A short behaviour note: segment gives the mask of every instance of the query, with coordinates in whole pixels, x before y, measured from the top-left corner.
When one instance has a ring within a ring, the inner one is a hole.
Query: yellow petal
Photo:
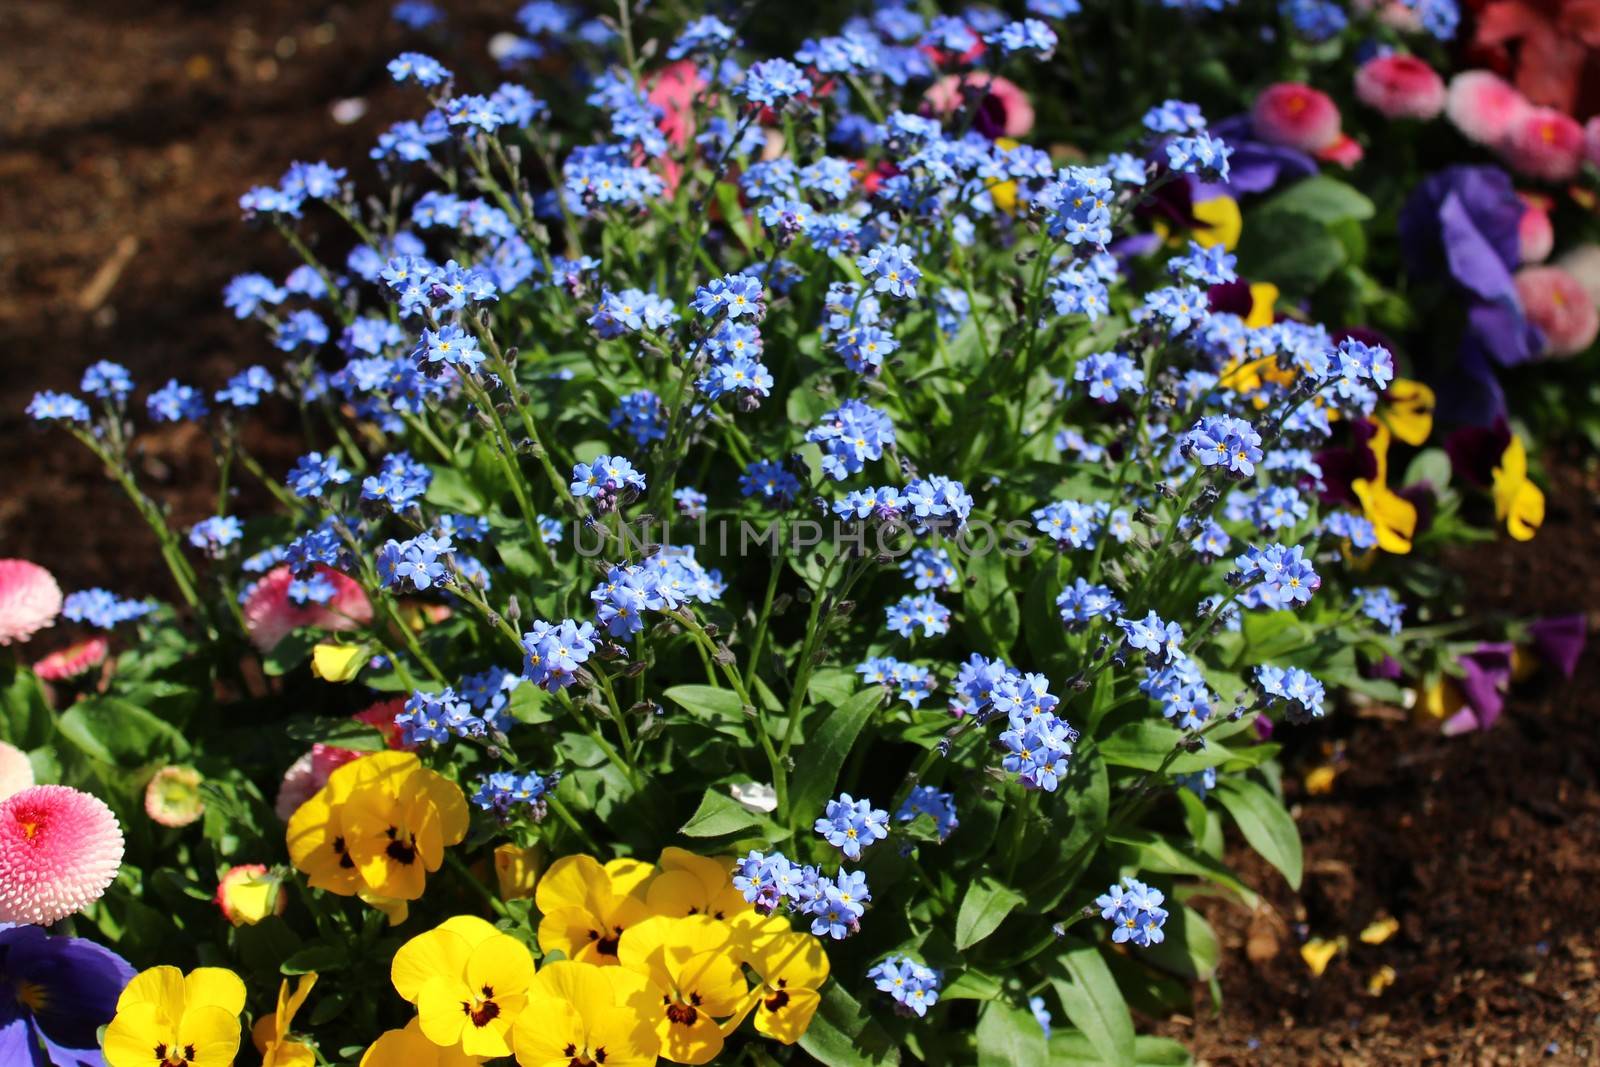
[[[1280,294],[1278,287],[1268,282],[1251,283],[1249,288],[1252,299],[1252,304],[1248,315],[1245,320],[1245,326],[1252,328],[1259,328],[1271,325],[1275,319],[1275,306]]]
[[[182,1012],[185,999],[184,975],[179,968],[171,966],[158,966],[138,973],[124,989],[119,997],[117,1008],[119,1013],[139,1004],[150,1004],[163,1011],[170,1011],[174,1018]]]
[[[497,847],[494,854],[496,876],[501,898],[505,900],[521,899],[533,896],[544,852],[541,847],[524,848],[508,843]]]
[[[574,1052],[587,1046],[588,1038],[583,1016],[570,1001],[554,997],[532,997],[514,1022],[512,1040],[519,1063],[526,1067],[564,1067],[575,1060]],[[609,1004],[601,1010],[614,1010]]]
[[[1233,251],[1237,246],[1242,229],[1242,214],[1236,200],[1226,194],[1208,200],[1196,201],[1192,204],[1192,212],[1198,224],[1192,231],[1193,240],[1207,248],[1220,244],[1228,251]]]
[[[311,666],[313,675],[320,679],[335,683],[345,683],[353,681],[371,657],[366,645],[349,645],[326,642],[314,646]]]
[[[1532,481],[1524,481],[1511,499],[1506,517],[1508,531],[1513,538],[1520,541],[1529,541],[1535,536],[1545,517],[1545,498],[1543,492]]]
[[[1359,938],[1363,943],[1374,945],[1382,944],[1395,934],[1401,928],[1398,920],[1390,915],[1371,923],[1361,931]]]
[[[1331,960],[1340,952],[1340,945],[1335,941],[1314,938],[1304,943],[1301,947],[1302,958],[1314,976],[1321,977]]]
[[[460,975],[450,976],[439,974],[428,979],[419,990],[416,1002],[418,1023],[423,1034],[434,1044],[445,1047],[461,1044],[464,1029],[468,1028],[468,1019],[463,1010],[463,1003],[470,1000],[474,993],[465,983]]]
[[[1418,709],[1421,717],[1445,720],[1452,716],[1466,704],[1465,696],[1457,683],[1449,676],[1441,674],[1436,681],[1420,694]]]
[[[535,970],[533,958],[527,947],[517,938],[504,934],[499,934],[484,941],[473,950],[466,966],[467,985],[473,989],[492,988],[497,1000],[503,995],[520,995],[526,992],[534,978]]]
[[[1366,989],[1369,996],[1378,996],[1396,980],[1396,971],[1390,966],[1384,965],[1368,978]]]
[[[281,1041],[264,1055],[262,1067],[316,1067],[317,1062],[314,1050],[306,1043],[295,1041]]]
[[[1389,386],[1380,409],[1380,419],[1398,439],[1410,445],[1421,445],[1431,433],[1435,406],[1435,393],[1425,384],[1414,380],[1395,378]]]
[[[423,770],[416,785],[438,811],[439,822],[444,844],[450,847],[458,844],[464,839],[470,820],[468,804],[460,787],[448,779],[434,772]]]
[[[243,1011],[246,995],[245,985],[236,973],[225,968],[209,967],[200,967],[189,973],[185,980],[186,1010],[202,1006],[215,1006],[236,1017]]]
[[[1325,795],[1331,792],[1338,772],[1332,765],[1324,765],[1315,768],[1305,774],[1304,783],[1306,792],[1311,795]]]
[[[1364,515],[1373,525],[1379,548],[1392,554],[1408,554],[1412,549],[1417,522],[1417,511],[1414,504],[1390,490],[1381,482],[1372,482],[1362,479],[1352,481],[1352,488],[1362,506]]]
[[[360,1062],[360,1067],[474,1067],[481,1060],[466,1055],[456,1048],[444,1049],[430,1042],[420,1030],[417,1020],[413,1019],[404,1030],[387,1031],[369,1047]]]
[[[414,1004],[421,987],[431,978],[440,975],[459,978],[464,976],[468,960],[477,944],[501,934],[489,924],[475,917],[456,916],[435,929],[412,938],[397,951],[391,963],[391,981],[402,998]],[[487,928],[487,934],[482,934],[482,928]]]
[[[597,911],[610,895],[610,884],[602,867],[593,856],[578,854],[559,858],[552,864],[536,887],[535,897],[536,905],[542,914],[547,915],[562,908],[574,908],[586,911]]]
[[[819,939],[809,934],[794,932],[770,940],[748,956],[747,960],[760,976],[768,989],[788,988],[820,988],[830,973],[829,959]]]
[[[709,1063],[723,1050],[724,1038],[718,1023],[704,1011],[690,1009],[684,1021],[673,1021],[664,1014],[655,1029],[661,1040],[661,1056],[674,1062],[693,1065]]]
[[[619,858],[607,862],[604,866],[605,875],[613,893],[618,896],[633,895],[643,899],[646,885],[657,872],[655,865],[629,858]]]
[[[754,1024],[758,1031],[785,1044],[793,1044],[805,1033],[820,1003],[820,995],[815,989],[802,988],[766,992],[757,1007]]]
[[[238,1052],[241,1041],[240,1021],[237,1013],[210,1003],[187,1009],[180,1021],[177,1036],[179,1047],[184,1050],[186,1061],[194,1067],[229,1067]],[[191,1048],[195,1051],[191,1057],[188,1053]]]
[[[120,1005],[115,1016],[106,1028],[102,1049],[108,1067],[152,1067],[152,1050],[159,1045],[174,1045],[177,1038],[176,1028],[166,1017],[156,1003],[141,999],[124,1006]]]
[[[678,968],[677,987],[706,1013],[718,1019],[736,1012],[749,994],[749,987],[739,963],[723,949],[718,949],[695,954]]]

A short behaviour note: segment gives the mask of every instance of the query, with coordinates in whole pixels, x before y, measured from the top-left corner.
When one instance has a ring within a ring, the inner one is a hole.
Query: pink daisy
[[[1551,108],[1535,107],[1523,113],[1510,127],[1505,140],[1500,147],[1505,160],[1513,169],[1526,176],[1554,183],[1569,181],[1577,174],[1585,153],[1585,135],[1583,127],[1568,115]]]
[[[1263,90],[1257,98],[1251,112],[1253,128],[1259,138],[1270,143],[1311,153],[1316,153],[1333,148],[1343,140],[1341,117],[1336,105],[1328,95],[1305,83],[1276,83]]]
[[[31,763],[26,754],[16,747],[0,740],[0,802],[34,785],[34,774]]]
[[[120,867],[124,849],[123,835],[115,817],[103,801],[89,794],[61,785],[42,785],[23,790],[0,803],[0,922],[48,925],[77,912],[99,899],[114,879]]]
[[[61,610],[63,597],[57,582],[49,572],[36,564],[21,559],[0,559],[0,646],[26,640],[39,630],[52,624]]]
[[[103,637],[94,637],[74,644],[46,655],[34,664],[34,673],[44,680],[55,682],[64,682],[79,677],[100,666],[106,659],[109,649],[108,641]]]
[[[986,74],[946,75],[927,89],[923,97],[937,114],[946,115],[974,102],[978,105],[971,127],[992,140],[1003,137],[1019,138],[1027,134],[1035,124],[1035,112],[1030,99],[1022,88],[1005,78]]]
[[[1514,277],[1516,289],[1528,317],[1544,336],[1545,342],[1541,355],[1556,358],[1570,357],[1587,350],[1600,334],[1600,313],[1580,282],[1559,266],[1535,266],[1522,269]]]
[[[1519,244],[1521,260],[1524,265],[1542,264],[1550,255],[1554,245],[1554,234],[1550,214],[1552,203],[1549,198],[1533,193],[1520,193],[1525,209],[1519,223]]]
[[[249,590],[242,610],[252,642],[263,652],[268,652],[295,628],[309,627],[333,631],[353,630],[370,624],[373,614],[370,602],[358,583],[347,576],[324,566],[318,566],[317,571],[334,585],[334,598],[326,605],[311,604],[299,605],[290,600],[288,592],[292,577],[288,566],[279,566],[270,571]]]
[[[1438,116],[1446,105],[1446,87],[1440,75],[1424,61],[1414,56],[1399,54],[1374,57],[1356,71],[1354,85],[1357,98],[1390,119],[1430,120]]]
[[[1468,139],[1485,146],[1496,147],[1504,141],[1513,127],[1532,106],[1517,89],[1492,72],[1485,70],[1470,70],[1455,75],[1449,84],[1446,105],[1446,116]]]

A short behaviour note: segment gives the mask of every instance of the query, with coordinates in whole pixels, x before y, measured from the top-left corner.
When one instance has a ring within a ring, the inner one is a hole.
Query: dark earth
[[[83,366],[97,357],[123,361],[147,385],[173,375],[214,389],[235,368],[276,361],[258,326],[236,322],[220,303],[221,288],[234,273],[256,269],[281,277],[294,262],[276,239],[254,237],[238,219],[237,196],[252,184],[276,181],[290,160],[324,158],[359,171],[375,133],[409,106],[388,84],[382,64],[403,46],[477,50],[508,14],[452,3],[452,42],[419,42],[388,20],[389,0],[120,3],[29,1],[0,5],[0,98],[10,103],[0,114],[0,335],[6,339],[0,383],[0,554],[32,559],[52,569],[67,590],[102,584],[126,593],[168,595],[151,538],[90,457],[62,434],[36,431],[20,413],[36,388],[73,389]],[[1298,895],[1241,844],[1229,858],[1265,896],[1255,915],[1231,901],[1203,905],[1224,940],[1220,1012],[1201,988],[1190,1016],[1149,1023],[1211,1064],[1571,1064],[1600,1059],[1600,661],[1587,655],[1571,683],[1545,673],[1519,687],[1505,717],[1490,731],[1452,739],[1410,724],[1397,709],[1344,709],[1301,743],[1284,776],[1305,839],[1307,876]],[[1481,545],[1451,558],[1478,609],[1522,616],[1600,610],[1600,480],[1593,457],[1578,451],[1545,455],[1550,517],[1534,543]],[[212,512],[215,470],[204,431],[186,425],[141,437],[143,477],[185,524]],[[1350,948],[1314,978],[1299,955],[1304,938],[1348,939]],[[270,464],[288,466],[295,439],[266,426],[250,444]],[[1380,946],[1362,944],[1358,932],[1386,914],[1399,919],[1400,931]],[[1330,761],[1340,770],[1330,792],[1307,795],[1304,773]],[[353,124],[334,121],[334,103],[357,98],[368,106]],[[1394,969],[1393,985],[1369,996],[1368,979],[1382,966]]]

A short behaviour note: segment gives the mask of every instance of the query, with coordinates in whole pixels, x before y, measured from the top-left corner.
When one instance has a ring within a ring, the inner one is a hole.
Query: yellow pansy
[[[1229,252],[1236,249],[1242,230],[1242,214],[1236,199],[1226,195],[1220,195],[1209,199],[1196,201],[1192,204],[1191,211],[1197,223],[1191,232],[1193,239],[1206,248],[1221,244]]]
[[[1437,679],[1425,689],[1420,691],[1414,718],[1424,721],[1431,719],[1443,721],[1453,716],[1467,704],[1465,695],[1455,680],[1441,673]]]
[[[616,859],[603,866],[588,854],[558,858],[536,885],[535,902],[542,916],[537,935],[543,953],[560,952],[569,959],[596,964],[617,963],[617,944],[624,931],[651,914],[645,902],[645,886],[656,872],[654,866],[631,859]]]
[[[649,1021],[662,995],[643,975],[622,968],[559,960],[540,969],[530,990],[527,1004],[512,1029],[517,1061],[524,1067],[646,1067],[656,1063],[661,1040]]]
[[[349,645],[326,642],[314,646],[311,667],[314,676],[325,681],[343,683],[351,682],[370,658],[370,650],[364,645]]]
[[[240,1020],[246,993],[243,982],[231,971],[220,968],[197,968],[186,976],[176,967],[160,966],[137,974],[118,998],[116,1014],[105,1031],[103,1051],[108,1067],[230,1067],[241,1043]]]
[[[502,900],[522,899],[533,896],[543,859],[543,851],[540,847],[524,848],[508,843],[497,847],[494,853],[495,871]]]
[[[287,979],[281,982],[276,1008],[273,1014],[261,1017],[252,1029],[252,1038],[257,1049],[262,1054],[262,1067],[315,1067],[317,1062],[315,1053],[309,1045],[289,1038],[293,1020],[317,982],[319,976],[313,972],[300,976],[292,992]]]
[[[827,980],[830,971],[829,960],[819,939],[807,933],[793,932],[769,940],[749,956],[748,961],[762,980],[754,1023],[758,1031],[786,1044],[792,1044],[803,1035],[820,1003],[819,987]]]
[[[288,823],[288,848],[295,867],[308,875],[311,886],[343,895],[359,895],[390,912],[392,922],[403,909],[401,902],[420,898],[427,874],[442,866],[444,849],[463,840],[469,820],[465,798],[455,784],[422,766],[416,754],[390,751],[363,757],[333,771],[326,786],[297,810]]]
[[[648,886],[647,899],[652,913],[676,917],[707,915],[722,921],[754,908],[734,886],[731,880],[732,860],[700,856],[676,847],[663,849],[658,861],[661,872]]]
[[[461,967],[432,974],[417,991],[418,1021],[424,1036],[442,1047],[459,1046],[466,1055],[493,1058],[511,1054],[510,1033],[517,1016],[523,1011],[535,972],[534,961],[527,947],[514,937],[499,932],[469,948],[459,933],[438,930],[442,942],[459,941],[456,945],[442,945],[440,952],[461,960]]]
[[[1389,428],[1378,422],[1368,446],[1376,460],[1377,472],[1371,480],[1359,479],[1352,480],[1351,487],[1362,507],[1364,515],[1373,525],[1379,548],[1392,554],[1408,554],[1412,549],[1418,518],[1417,510],[1414,504],[1390,490],[1387,485],[1387,456],[1391,438]]]
[[[1331,962],[1344,948],[1343,939],[1331,940],[1313,938],[1301,945],[1301,956],[1314,977],[1320,977]]]
[[[413,1019],[405,1029],[387,1031],[367,1049],[359,1063],[359,1067],[475,1067],[482,1062],[481,1058],[467,1055],[457,1047],[443,1048],[430,1041],[421,1031],[417,1020]]]
[[[1531,540],[1545,519],[1545,499],[1541,489],[1527,478],[1527,460],[1525,447],[1519,436],[1513,435],[1501,458],[1500,463],[1493,471],[1492,492],[1498,521],[1504,522],[1511,536],[1518,541]]]
[[[1396,378],[1390,384],[1377,411],[1379,421],[1391,431],[1394,437],[1407,444],[1415,446],[1423,444],[1431,433],[1436,402],[1433,390],[1423,383],[1411,380]]]
[[[987,182],[987,189],[996,208],[1009,215],[1016,215],[1018,186],[1016,181],[1011,179],[1006,180],[992,179]],[[1011,138],[999,138],[994,143],[995,147],[1003,153],[1009,152],[1019,146],[1020,142]]]
[[[1361,931],[1359,938],[1363,943],[1371,945],[1379,945],[1390,939],[1401,928],[1398,920],[1392,916],[1387,916],[1382,918],[1375,920]]]
[[[732,1031],[752,1005],[742,968],[731,950],[732,933],[728,925],[703,914],[685,918],[653,917],[628,929],[620,941],[619,956],[622,966],[646,978],[662,992],[652,1019],[661,1042],[661,1056],[680,1064],[704,1064],[715,1058],[723,1047],[725,1034]]]

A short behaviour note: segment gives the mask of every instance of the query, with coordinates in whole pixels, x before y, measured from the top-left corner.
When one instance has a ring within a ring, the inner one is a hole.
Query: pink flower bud
[[[1325,93],[1301,83],[1277,83],[1267,88],[1258,96],[1252,109],[1252,121],[1257,136],[1271,143],[1313,153],[1332,147],[1341,140],[1341,119],[1335,103]]]
[[[1390,119],[1432,120],[1443,111],[1446,101],[1446,88],[1440,75],[1422,59],[1408,55],[1394,54],[1375,58],[1360,66],[1354,78],[1355,93],[1361,101]]]
[[[1520,194],[1526,208],[1519,222],[1518,236],[1521,262],[1526,265],[1541,263],[1547,259],[1553,250],[1554,234],[1549,212],[1550,204],[1548,199],[1537,194]]]

